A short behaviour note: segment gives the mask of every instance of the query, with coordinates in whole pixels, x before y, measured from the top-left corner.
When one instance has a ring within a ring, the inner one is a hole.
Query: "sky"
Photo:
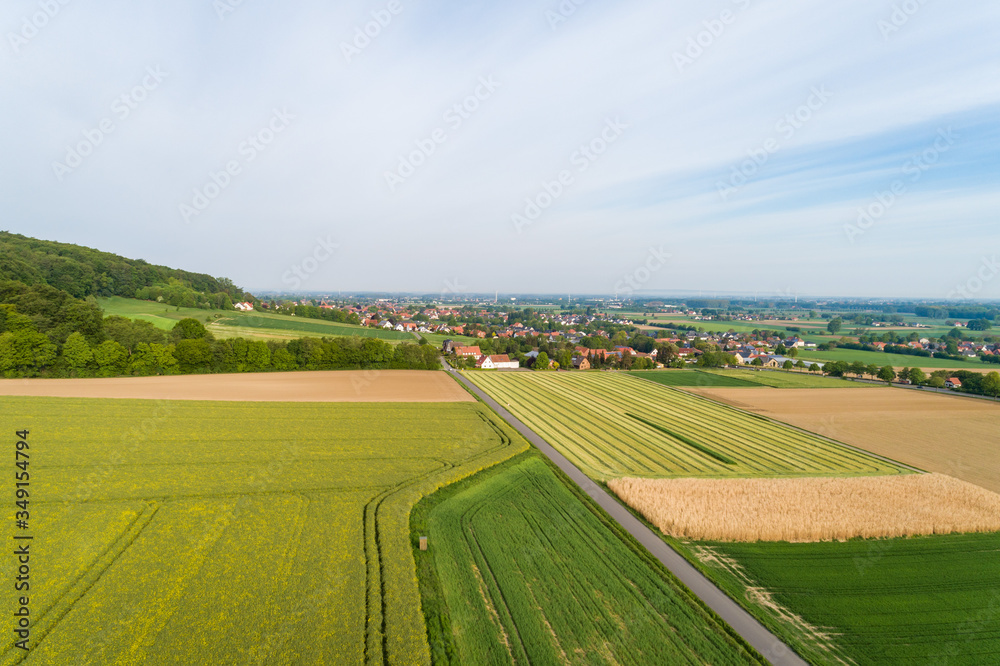
[[[454,294],[478,292],[649,295],[664,291],[979,300],[1000,298],[1000,39],[1000,4],[983,0],[844,0],[837,3],[737,0],[671,2],[571,0],[314,2],[270,3],[259,0],[104,0],[7,0],[0,11],[0,209],[0,229],[99,249],[164,265],[226,277],[251,291],[382,291]]]

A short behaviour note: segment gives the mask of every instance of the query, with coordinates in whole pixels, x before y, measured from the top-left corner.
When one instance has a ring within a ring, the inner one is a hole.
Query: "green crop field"
[[[686,543],[668,539],[718,584],[814,664],[939,664],[975,666],[1000,662],[1000,535],[996,533],[820,543]]]
[[[414,536],[428,535],[428,551],[416,553],[421,589],[436,664],[592,664],[720,664],[763,663],[760,657],[729,635],[731,631],[706,611],[646,552],[619,537],[620,528],[569,490],[537,452],[533,451],[426,498],[413,513]]]
[[[871,386],[842,378],[831,377],[805,372],[739,369],[720,369],[708,371],[717,377],[735,379],[752,383],[758,387],[763,386],[775,388],[853,388]]]
[[[843,388],[856,387],[865,385],[840,378],[827,377],[803,372],[765,371],[734,369],[686,370],[671,370],[633,371],[630,375],[668,386],[686,388],[736,387],[751,388],[769,387],[778,388]]]
[[[650,370],[629,372],[631,375],[667,386],[678,387],[761,387],[759,384],[739,378],[720,375],[700,370],[692,370],[677,369],[673,370]]]
[[[466,375],[594,479],[603,480],[625,476],[648,477],[706,477],[880,475],[902,472],[898,466],[763,418],[680,391],[618,373],[495,373],[470,371]],[[724,463],[721,458],[733,459],[736,464]]]
[[[281,333],[308,334],[326,336],[351,336],[370,337],[390,341],[417,341],[411,333],[311,319],[264,313],[227,313],[216,322],[216,326],[256,330],[266,333],[277,332]]]
[[[856,361],[881,366],[889,365],[897,367],[944,368],[953,369],[982,370],[988,367],[979,359],[961,361],[897,354],[889,354],[880,352],[862,351],[839,348],[828,351],[803,351],[799,356],[804,360],[810,360],[822,362],[835,361],[845,361],[849,363]]]
[[[30,429],[30,529],[34,537],[30,594],[31,652],[15,648],[9,629],[3,640],[2,664],[213,663],[429,664],[430,656],[409,540],[409,510],[423,495],[526,450],[527,445],[478,403],[430,404],[254,403],[22,398],[0,398],[0,412],[9,440],[17,429]],[[14,579],[15,557],[0,559],[0,575],[7,581]]]
[[[440,348],[445,340],[452,340],[456,345],[471,346],[477,346],[482,340],[473,337],[444,334],[428,333],[420,333],[420,336],[427,340],[430,345]]]
[[[267,339],[280,338],[349,336],[372,337],[388,341],[415,341],[414,336],[408,333],[319,320],[298,318],[262,312],[245,313],[232,311],[179,308],[149,301],[114,297],[99,299],[99,303],[107,316],[116,315],[150,322],[164,330],[170,330],[183,318],[194,318],[209,325],[209,329],[219,337],[241,337]]]
[[[132,319],[147,321],[164,330],[170,330],[180,320],[186,318],[194,318],[202,322],[206,322],[225,312],[221,310],[209,310],[193,308],[179,308],[161,303],[116,297],[96,299],[106,316],[116,315]]]

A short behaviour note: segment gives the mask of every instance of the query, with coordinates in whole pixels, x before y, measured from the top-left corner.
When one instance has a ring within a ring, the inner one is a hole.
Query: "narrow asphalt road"
[[[607,492],[588,477],[560,453],[475,385],[469,382],[453,369],[446,367],[453,377],[481,398],[524,437],[538,448],[575,482],[615,520],[671,571],[675,576],[759,652],[775,666],[793,665],[801,666],[807,663],[669,546],[664,541],[620,504]]]

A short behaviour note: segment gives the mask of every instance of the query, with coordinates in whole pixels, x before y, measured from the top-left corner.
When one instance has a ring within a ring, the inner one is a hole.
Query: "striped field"
[[[904,469],[889,462],[736,409],[680,391],[615,373],[504,373],[470,372],[466,375],[592,477],[601,481],[624,476],[647,478],[678,477],[739,477],[868,476],[904,473]]]

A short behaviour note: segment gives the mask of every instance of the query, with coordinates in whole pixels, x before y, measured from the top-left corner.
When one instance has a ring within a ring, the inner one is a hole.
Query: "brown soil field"
[[[643,479],[627,478],[611,480],[608,485],[620,498],[643,515],[665,534],[676,537],[720,541],[776,541],[805,542],[938,534],[1000,531],[1000,495],[943,474],[912,474],[892,477],[757,479]]]
[[[474,398],[444,371],[394,370],[372,370],[229,374],[93,379],[0,379],[0,395],[13,396],[78,397],[88,398],[239,401],[264,402],[473,402]]]
[[[924,470],[946,474],[1000,493],[1000,403],[935,393],[924,393],[909,389],[874,387],[870,388],[800,390],[763,388],[701,388],[688,390],[742,409],[761,414]]]

